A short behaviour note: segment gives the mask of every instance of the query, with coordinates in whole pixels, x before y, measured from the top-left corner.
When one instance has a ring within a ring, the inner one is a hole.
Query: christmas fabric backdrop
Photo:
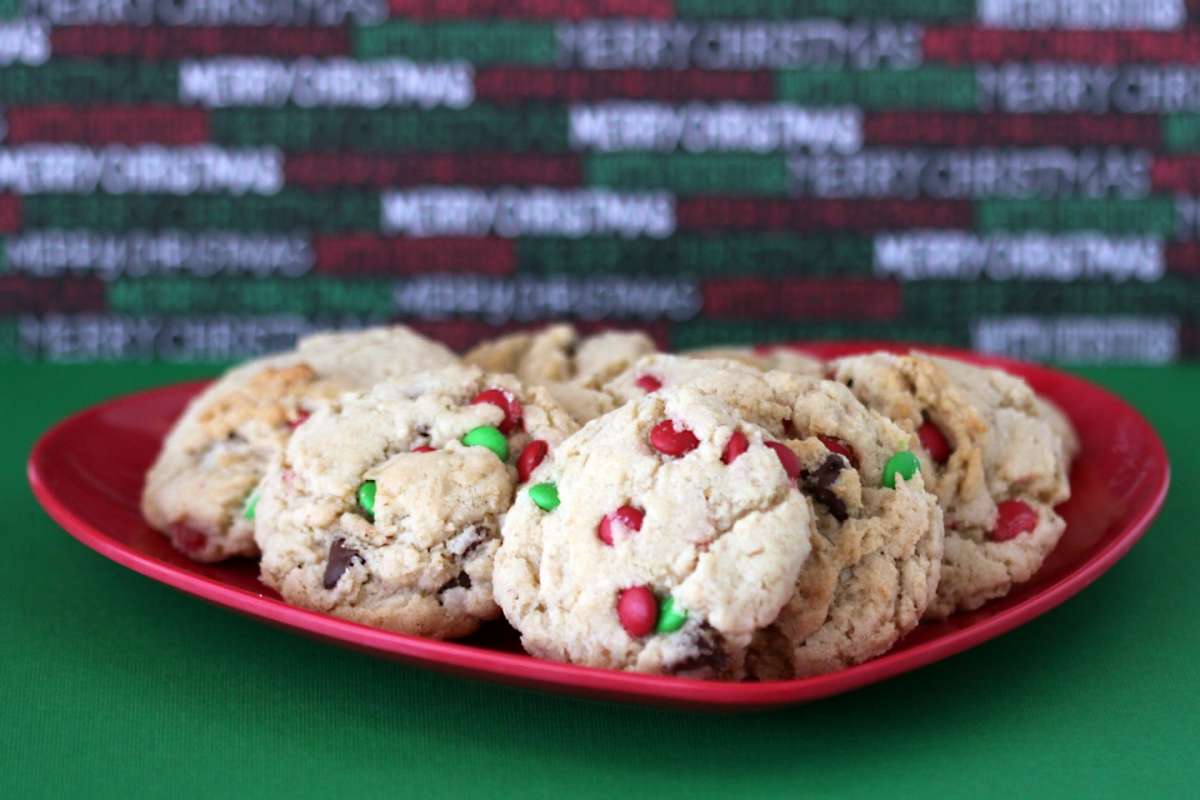
[[[954,344],[1038,359],[1163,363],[1200,353],[1200,3],[1193,0],[33,0],[0,0],[0,357],[56,360],[225,359],[276,349],[310,328],[405,320],[459,347],[499,330],[549,319],[646,328],[669,346],[837,337],[886,337]]]

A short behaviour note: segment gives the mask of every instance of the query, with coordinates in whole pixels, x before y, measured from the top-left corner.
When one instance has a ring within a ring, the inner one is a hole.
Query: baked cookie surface
[[[510,623],[521,632],[523,646],[535,656],[593,666],[693,677],[737,679],[744,675],[744,658],[755,632],[770,624],[788,599],[810,549],[812,514],[766,432],[741,420],[724,403],[683,388],[639,399],[595,420],[564,442],[533,475],[534,487],[521,491],[505,522],[495,568],[496,597]],[[536,486],[553,486],[553,502],[546,502]],[[743,444],[729,450],[735,438]]]
[[[320,410],[297,431],[263,483],[257,508],[255,537],[262,552],[261,579],[291,603],[386,629],[441,638],[467,635],[498,613],[492,593],[492,561],[499,542],[501,519],[511,506],[515,489],[533,467],[531,452],[542,458],[576,428],[571,418],[539,387],[526,388],[512,375],[490,375],[475,367],[455,366],[382,382]]]
[[[251,361],[230,370],[193,400],[173,427],[147,476],[142,499],[142,513],[152,526],[168,535],[175,547],[197,561],[215,561],[234,556],[254,556],[258,552],[253,539],[253,494],[270,461],[281,452],[293,430],[316,410],[328,404],[345,391],[366,386],[381,378],[455,363],[458,359],[447,349],[400,326],[312,336],[301,340],[295,350]]]
[[[913,437],[880,415],[867,409],[842,385],[816,377],[750,366],[742,362],[661,354],[645,357],[604,387],[619,400],[647,396],[679,386],[720,400],[788,446],[795,456],[798,486],[811,501],[815,520],[813,551],[777,621],[756,635],[747,663],[750,675],[760,679],[788,678],[831,671],[883,653],[917,624],[934,596],[942,567],[943,522],[934,496],[925,490],[921,474],[911,471],[883,486],[890,464],[911,449]]]
[[[642,356],[657,351],[654,342],[644,334],[636,332],[607,331],[582,338],[572,325],[559,324],[531,332],[519,332],[484,342],[464,354],[463,361],[492,372],[514,373],[525,385],[545,386],[580,424],[615,408],[611,397],[599,391],[602,385]]]
[[[942,618],[958,610],[972,610],[1032,577],[1061,537],[1066,524],[1053,508],[1070,496],[1068,469],[1077,444],[1069,423],[1055,408],[1037,397],[1024,381],[1000,371],[914,352],[906,356],[878,353],[833,361],[834,375],[871,408],[887,416],[919,439],[916,449],[931,490],[936,493],[946,514],[946,544],[938,597],[926,613],[933,618]]]
[[[791,406],[782,431],[798,460],[800,489],[812,500],[816,524],[813,555],[799,576],[794,593],[774,624],[760,634],[751,650],[751,672],[760,679],[801,677],[833,671],[883,654],[917,625],[935,596],[941,573],[944,536],[941,508],[927,490],[911,449],[911,437],[886,419],[862,406],[843,386],[829,381],[772,373],[767,376]]]
[[[749,347],[729,347],[705,348],[687,351],[681,354],[686,357],[704,359],[716,359],[739,362],[763,370],[779,370],[800,375],[822,376],[824,371],[823,361],[793,349],[782,347],[761,350]]]

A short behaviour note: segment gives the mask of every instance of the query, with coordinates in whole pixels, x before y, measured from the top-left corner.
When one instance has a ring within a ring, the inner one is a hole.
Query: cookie
[[[534,332],[515,333],[480,344],[463,356],[464,362],[492,372],[506,372],[514,374],[527,385],[543,385],[581,424],[614,408],[611,397],[598,391],[602,384],[626,368],[639,357],[657,351],[653,341],[645,334],[634,332],[608,331],[581,338],[572,326],[559,323]]]
[[[815,517],[813,553],[801,573],[791,597],[774,624],[757,634],[746,664],[750,675],[758,679],[780,679],[828,672],[881,654],[917,625],[935,593],[940,574],[944,525],[934,496],[925,490],[921,474],[909,472],[882,485],[891,464],[913,448],[913,437],[882,416],[865,408],[845,386],[815,377],[774,370],[767,371],[735,361],[656,355],[644,358],[604,387],[620,401],[681,386],[705,395],[718,397],[742,416],[787,443],[797,460],[798,487],[811,499]]]
[[[716,359],[739,362],[763,370],[780,370],[801,375],[821,376],[824,371],[823,363],[819,360],[793,349],[780,347],[764,350],[746,347],[715,347],[688,351],[682,354],[691,358]]]
[[[699,358],[689,356],[657,353],[641,357],[601,386],[599,391],[610,398],[608,402],[614,406],[651,394],[665,388],[690,387],[704,394],[718,397],[746,417],[775,433],[782,433],[780,426],[790,410],[789,400],[774,388],[761,369],[741,361],[715,357]]]
[[[1059,540],[1066,526],[1053,507],[1069,498],[1068,464],[1077,446],[1068,422],[1056,409],[1039,400],[1025,382],[1004,372],[913,352],[906,356],[878,353],[841,359],[832,364],[837,379],[849,387],[863,402],[917,436],[922,470],[944,508],[947,531],[942,576],[937,598],[926,613],[930,618],[942,618],[958,610],[972,610],[1032,577]]]
[[[793,595],[775,623],[756,637],[749,662],[752,675],[760,679],[802,677],[830,672],[885,653],[918,624],[935,596],[940,576],[944,536],[942,514],[935,497],[927,491],[911,450],[913,438],[878,414],[866,409],[841,385],[820,379],[796,380],[792,376],[771,373],[775,387],[793,401],[785,426],[789,445],[799,460],[800,487],[812,500],[816,522],[813,555],[801,573]]]
[[[383,377],[455,363],[458,359],[449,350],[401,326],[315,336],[302,339],[294,351],[254,360],[233,369],[196,397],[173,427],[147,476],[142,498],[142,514],[153,527],[167,534],[175,547],[195,560],[211,562],[234,556],[255,556],[258,552],[253,539],[254,492],[270,461],[280,453],[295,427],[344,391],[366,386]]]
[[[516,486],[576,427],[567,413],[540,387],[526,388],[512,375],[492,375],[474,367],[455,366],[382,382],[316,412],[293,436],[262,484],[256,516],[255,538],[261,550],[261,579],[291,603],[381,628],[439,638],[464,636],[498,613],[492,593],[492,561],[499,542],[501,519],[512,503]]]
[[[495,567],[495,598],[534,656],[593,666],[690,677],[735,679],[743,676],[745,654],[756,632],[771,623],[787,600],[810,550],[811,513],[770,433],[742,420],[723,402],[685,389],[667,389],[634,401],[589,423],[566,441],[532,474],[533,487],[521,491],[505,521]]]

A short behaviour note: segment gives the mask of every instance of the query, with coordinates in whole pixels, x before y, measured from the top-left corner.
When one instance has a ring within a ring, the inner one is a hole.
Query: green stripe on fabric
[[[107,296],[112,312],[137,315],[160,314],[234,313],[239,314],[296,314],[310,317],[346,314],[382,317],[392,313],[391,283],[386,280],[362,279],[354,280],[315,277],[300,279],[228,279],[219,281],[191,278],[153,278],[116,280],[109,285]]]
[[[978,106],[977,82],[974,69],[927,66],[909,70],[880,70],[865,72],[850,72],[826,69],[784,70],[777,74],[777,95],[779,99],[815,106],[852,104],[867,109],[928,109],[973,110]]]
[[[557,46],[553,25],[549,24],[490,20],[486,21],[419,23],[402,20],[393,20],[377,25],[351,28],[352,52],[359,59],[370,59],[397,56],[419,61],[448,60],[464,60],[476,65],[500,63],[514,65],[549,65],[555,63]]]
[[[178,65],[174,63],[161,63],[126,60],[53,60],[41,66],[11,65],[0,69],[0,102],[8,104],[37,104],[51,102],[87,103],[109,101],[154,101],[175,102],[178,98]]]
[[[586,156],[584,162],[585,185],[635,190],[668,189],[682,195],[720,193],[738,195],[783,195],[787,193],[789,178],[784,155],[714,154],[603,154]]]
[[[344,109],[221,109],[210,112],[213,143],[233,145],[275,145],[287,151],[336,148],[340,150],[394,152],[417,151],[447,152],[477,150],[484,141],[489,151],[525,151],[563,152],[567,150],[567,112],[565,107],[529,106],[517,109],[502,109],[482,105],[459,110],[436,109],[427,111]]]
[[[30,195],[22,198],[22,216],[25,229],[60,227],[67,221],[75,228],[103,231],[120,231],[132,228],[224,229],[242,231],[292,231],[306,228],[318,231],[356,230],[378,230],[380,222],[380,198],[376,192],[337,191],[310,194],[295,190],[285,190],[273,196],[235,196],[204,194],[188,196],[166,195],[83,195],[61,194]]]
[[[749,345],[806,341],[847,339],[892,340],[912,341],[965,347],[969,342],[969,329],[964,325],[922,322],[910,323],[902,321],[892,322],[797,322],[715,321],[701,319],[671,324],[669,331],[670,347],[681,350],[720,345]]]
[[[1154,283],[1093,281],[1081,282],[1031,281],[1002,282],[985,280],[969,281],[932,281],[903,284],[901,290],[905,317],[909,319],[939,319],[965,323],[980,317],[1012,314],[1053,316],[1066,314],[1089,315],[1122,314],[1135,309],[1140,314],[1190,314],[1200,306],[1200,282],[1169,276]]]
[[[1166,150],[1174,152],[1200,151],[1200,114],[1188,113],[1163,115],[1162,124],[1163,144]]]
[[[717,237],[682,234],[666,240],[620,238],[616,237],[521,239],[517,241],[517,267],[522,273],[587,275],[591,274],[668,272],[693,277],[744,275],[751,269],[758,275],[802,274],[807,275],[872,274],[873,243],[865,237],[804,237],[780,233],[732,234]]]
[[[1054,231],[1085,230],[1146,235],[1169,235],[1176,227],[1173,200],[1168,197],[1149,197],[1144,199],[1072,198],[1049,200],[993,199],[979,201],[976,207],[977,226],[980,232],[1037,230]]]

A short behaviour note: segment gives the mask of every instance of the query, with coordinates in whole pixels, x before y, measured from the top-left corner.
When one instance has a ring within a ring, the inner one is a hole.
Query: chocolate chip
[[[806,481],[819,488],[830,488],[835,484],[840,473],[845,467],[845,456],[830,453],[818,468],[810,472],[806,470],[803,476]]]
[[[471,579],[469,575],[466,571],[461,571],[457,577],[450,580],[443,584],[438,590],[439,594],[453,588],[460,587],[466,589],[470,589],[472,585]]]
[[[845,522],[848,518],[848,511],[843,500],[835,494],[832,490],[828,489],[819,488],[811,490],[811,495],[815,501],[824,505],[829,513],[840,523]]]
[[[721,675],[729,669],[729,658],[723,646],[724,640],[719,632],[705,622],[690,630],[691,644],[694,651],[681,660],[665,664],[667,671],[673,674],[696,672],[712,675]]]
[[[493,532],[488,528],[484,526],[476,527],[477,538],[473,539],[469,545],[464,550],[461,557],[465,560],[468,559],[473,552],[494,536]]]
[[[325,589],[332,590],[337,584],[343,574],[355,559],[363,561],[361,554],[355,550],[345,546],[343,537],[333,541],[330,547],[325,571],[323,577],[323,585]]]
[[[483,525],[473,525],[465,528],[447,542],[447,550],[461,561],[468,560],[471,554],[477,549],[495,536],[494,532],[490,527]]]
[[[832,490],[839,475],[846,465],[845,458],[840,455],[830,453],[816,470],[801,472],[801,488],[816,501],[824,505],[830,514],[840,523],[848,520],[848,513],[844,501]]]
[[[414,430],[414,439],[412,445],[413,447],[424,446],[428,446],[431,440],[431,429],[429,425],[418,425]]]

